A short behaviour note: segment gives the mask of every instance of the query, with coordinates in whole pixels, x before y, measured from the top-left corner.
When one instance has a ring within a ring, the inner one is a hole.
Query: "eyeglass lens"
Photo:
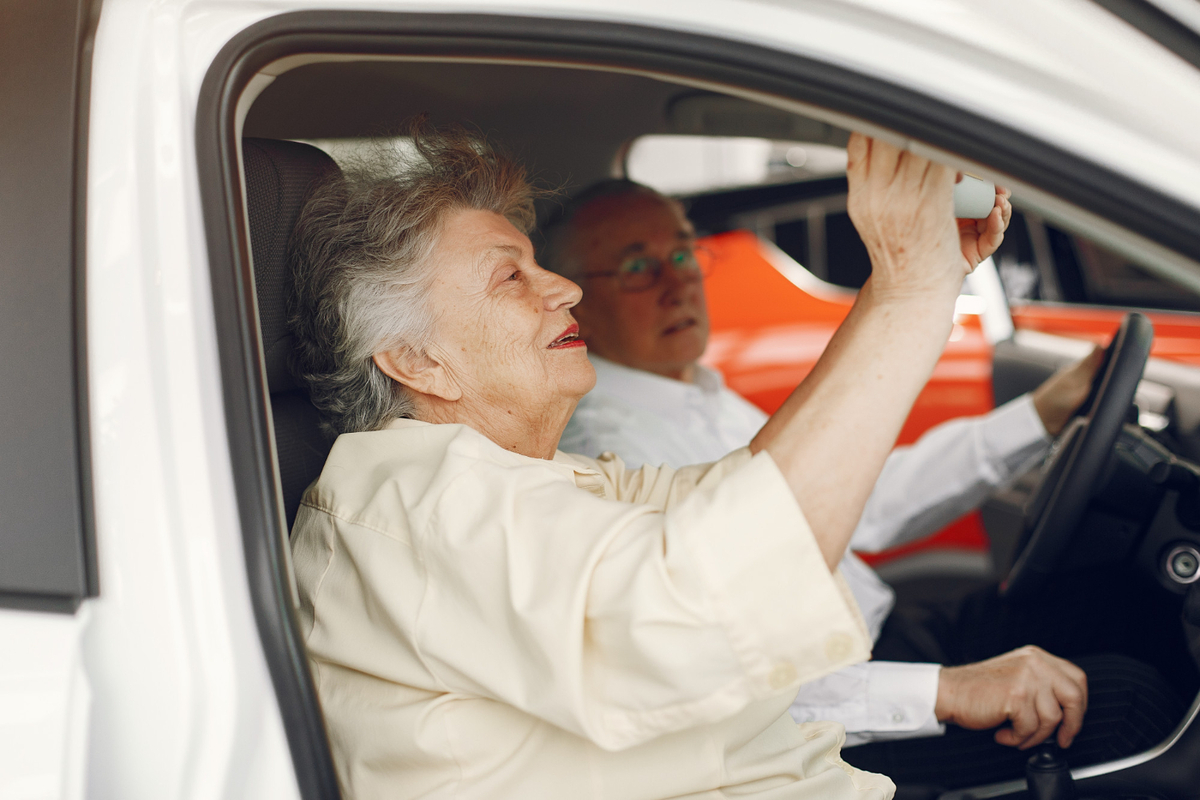
[[[664,261],[653,257],[640,256],[628,259],[622,263],[617,273],[621,288],[634,291],[649,288],[658,282],[664,268]],[[670,254],[667,260],[680,278],[689,281],[698,280],[708,274],[706,253],[690,250],[677,250]]]

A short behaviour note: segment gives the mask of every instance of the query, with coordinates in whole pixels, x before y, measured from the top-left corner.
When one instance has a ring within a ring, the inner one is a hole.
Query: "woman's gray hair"
[[[523,168],[462,127],[434,129],[421,120],[412,125],[413,151],[409,157],[393,153],[388,164],[361,166],[328,178],[312,191],[300,214],[289,244],[293,281],[288,303],[289,323],[297,341],[291,367],[334,433],[378,430],[397,418],[413,417],[415,407],[406,389],[385,375],[372,360],[374,353],[406,347],[422,353],[429,344],[436,316],[427,299],[431,280],[428,265],[449,212],[467,209],[491,211],[502,215],[526,235],[534,226],[533,192]]]

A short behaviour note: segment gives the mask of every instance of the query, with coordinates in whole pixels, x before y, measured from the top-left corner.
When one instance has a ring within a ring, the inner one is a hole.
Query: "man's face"
[[[695,245],[694,229],[676,202],[647,193],[632,193],[599,199],[581,210],[575,217],[574,250],[583,260],[582,275],[615,271],[631,258],[645,257],[660,260],[665,266],[657,282],[643,291],[623,291],[616,276],[582,277],[583,300],[573,311],[591,352],[618,363],[677,379],[691,380],[695,364],[706,348],[709,326],[703,282],[670,267],[672,254]]]

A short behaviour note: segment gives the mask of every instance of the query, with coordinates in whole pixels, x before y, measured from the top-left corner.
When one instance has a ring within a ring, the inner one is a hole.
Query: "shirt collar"
[[[695,377],[691,383],[669,378],[646,371],[625,366],[596,355],[588,354],[597,374],[596,392],[606,394],[634,405],[657,411],[669,412],[688,402],[718,396],[725,386],[721,373],[698,364],[695,368]]]
[[[473,439],[477,440],[481,454],[498,463],[510,466],[527,466],[531,464],[547,467],[573,480],[577,486],[599,496],[604,497],[604,478],[600,471],[588,465],[587,461],[578,456],[557,451],[552,461],[530,457],[504,449],[481,433],[468,426],[459,424],[461,428]],[[414,431],[434,424],[414,419],[398,418],[388,423],[385,430]]]

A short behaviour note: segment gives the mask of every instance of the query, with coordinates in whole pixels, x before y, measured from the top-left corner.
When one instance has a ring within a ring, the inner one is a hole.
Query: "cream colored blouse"
[[[596,460],[559,453],[552,462],[507,452],[470,427],[398,420],[385,430],[339,436],[319,479],[306,493],[292,535],[302,626],[341,781],[348,798],[608,799],[715,798],[887,798],[894,791],[889,779],[850,768],[838,757],[844,734],[837,723],[795,724],[786,712],[799,684],[869,657],[869,638],[844,582],[830,574],[793,495],[768,454],[738,450],[715,464],[630,471],[615,457]]]

